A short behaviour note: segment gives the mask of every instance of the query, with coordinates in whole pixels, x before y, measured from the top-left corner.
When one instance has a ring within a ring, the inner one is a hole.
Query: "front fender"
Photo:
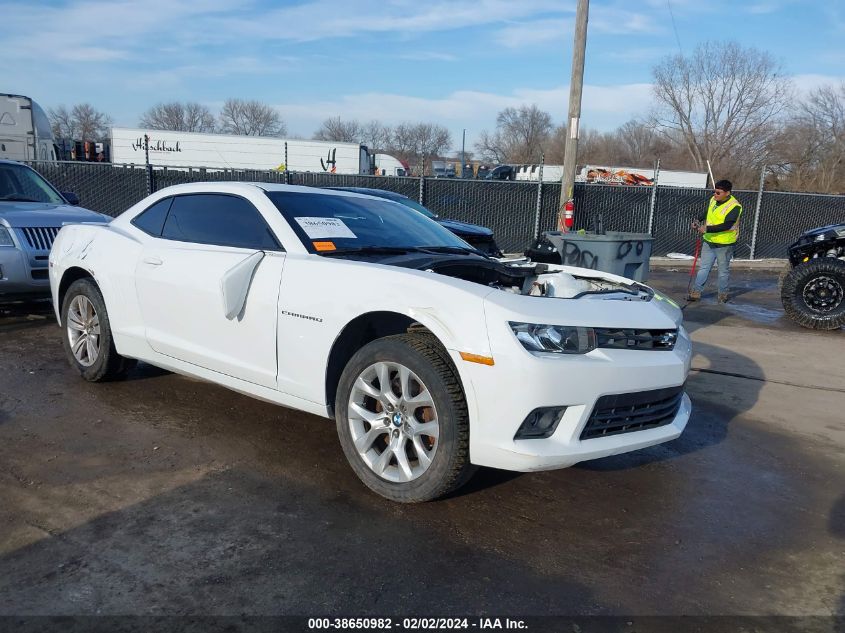
[[[105,301],[113,334],[118,337],[127,325],[137,321],[137,300],[134,282],[134,265],[140,253],[141,247],[139,242],[122,232],[113,229],[110,225],[65,225],[59,232],[51,250],[49,258],[49,277],[54,310],[60,323],[59,291],[65,274],[72,269],[80,269],[88,273],[96,282]]]
[[[333,344],[349,323],[367,313],[382,312],[399,314],[426,327],[435,335],[455,359],[462,352],[490,356],[490,344],[486,330],[483,299],[491,290],[483,286],[440,275],[402,268],[305,256],[290,255],[283,276],[279,307],[278,357],[279,361],[279,388],[283,392],[323,404],[325,400],[324,379]]]

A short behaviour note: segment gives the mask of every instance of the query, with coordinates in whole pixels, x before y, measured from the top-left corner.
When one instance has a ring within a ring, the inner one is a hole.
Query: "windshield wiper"
[[[361,246],[363,247],[344,248],[328,251],[317,252],[318,255],[328,256],[352,254],[404,254],[416,250],[416,247],[402,247],[380,246]]]
[[[417,252],[433,254],[438,254],[442,253],[449,254],[467,255],[472,254],[479,255],[491,259],[496,259],[479,250],[471,248],[456,246],[438,246],[406,246],[402,247],[384,246],[367,246],[348,248],[344,248],[331,251],[319,252],[318,254],[327,256],[353,254],[403,254],[413,252]]]
[[[423,252],[443,253],[454,254],[475,254],[490,259],[495,259],[494,257],[478,249],[470,247],[448,246],[424,246],[422,247],[417,247],[414,249]]]
[[[0,200],[5,201],[12,201],[33,202],[41,202],[41,201],[27,197],[14,194],[4,196],[0,196]]]

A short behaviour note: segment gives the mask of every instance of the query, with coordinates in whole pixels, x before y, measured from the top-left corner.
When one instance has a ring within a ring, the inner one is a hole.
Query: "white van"
[[[374,154],[374,171],[375,175],[397,176],[405,176],[409,175],[409,170],[408,165],[390,155],[381,153]]]
[[[56,161],[56,153],[49,119],[40,106],[30,98],[25,96],[0,93],[0,158],[19,161],[30,160]]]
[[[515,175],[515,180],[520,181],[531,181],[536,182],[540,180],[541,172],[543,182],[558,182],[562,179],[563,169],[563,165],[547,165],[532,164],[528,165],[522,165],[516,168]]]

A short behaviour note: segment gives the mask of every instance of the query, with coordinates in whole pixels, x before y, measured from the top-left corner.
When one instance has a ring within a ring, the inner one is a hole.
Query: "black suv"
[[[813,229],[804,233],[788,249],[788,263],[780,278],[782,304],[787,315],[802,326],[815,329],[832,330],[845,326],[845,223]]]

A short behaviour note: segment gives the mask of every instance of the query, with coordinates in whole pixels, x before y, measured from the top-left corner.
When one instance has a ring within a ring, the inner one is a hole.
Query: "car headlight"
[[[0,247],[7,246],[14,246],[10,233],[8,229],[0,225]]]
[[[508,322],[516,337],[527,350],[533,352],[544,352],[568,354],[585,354],[595,349],[597,345],[595,332],[592,328],[569,326]]]

